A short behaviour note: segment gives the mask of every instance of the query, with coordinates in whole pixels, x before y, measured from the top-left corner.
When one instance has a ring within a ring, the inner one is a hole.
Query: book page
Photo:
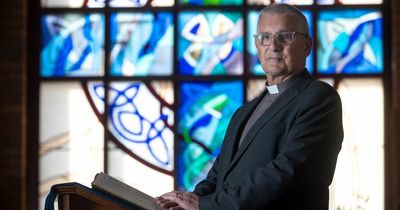
[[[116,179],[104,173],[98,173],[95,177],[94,181],[92,183],[92,187],[107,192],[136,205],[147,210],[163,209],[156,203],[154,198]]]

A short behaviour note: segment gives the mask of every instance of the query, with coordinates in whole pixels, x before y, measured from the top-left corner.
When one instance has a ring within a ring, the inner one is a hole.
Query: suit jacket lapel
[[[236,148],[239,140],[241,136],[244,126],[247,121],[257,105],[265,94],[266,94],[267,90],[263,90],[265,91],[259,97],[245,105],[244,106],[241,113],[240,114],[233,125],[236,126],[231,129],[235,132],[232,136],[234,137],[234,143],[230,144],[226,144],[230,146],[229,147],[227,151],[229,151],[229,160],[233,160],[232,159],[236,152]]]
[[[233,159],[229,168],[227,172],[234,166],[241,156],[247,149],[260,129],[277,113],[289,103],[312,81],[312,78],[305,69],[305,73],[304,73],[294,80],[293,85],[290,87],[276,99],[276,100],[263,114],[255,123],[250,129],[236,153],[233,153]],[[259,97],[256,103],[250,107],[246,111],[246,115],[242,115],[241,121],[237,124],[242,125],[252,112],[262,97]],[[237,140],[240,137],[242,129],[238,129],[240,132],[236,135]]]

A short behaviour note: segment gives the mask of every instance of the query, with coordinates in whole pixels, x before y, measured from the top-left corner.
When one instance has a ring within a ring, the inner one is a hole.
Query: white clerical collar
[[[279,92],[278,85],[272,85],[268,86],[268,84],[266,87],[268,91],[269,94],[278,94]]]

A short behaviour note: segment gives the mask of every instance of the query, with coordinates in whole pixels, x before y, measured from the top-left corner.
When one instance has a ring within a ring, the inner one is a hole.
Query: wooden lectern
[[[78,183],[72,182],[74,183],[67,183],[55,185],[53,186],[49,195],[47,196],[45,210],[57,210],[55,209],[62,210],[142,210],[142,208],[133,205],[125,201],[103,192],[93,189],[87,187]]]

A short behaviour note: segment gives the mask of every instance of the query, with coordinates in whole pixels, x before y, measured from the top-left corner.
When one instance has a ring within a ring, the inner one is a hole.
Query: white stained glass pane
[[[173,6],[175,2],[175,0],[155,0],[151,1],[151,6],[155,7],[164,6]]]
[[[53,8],[63,8],[61,7],[70,8],[80,8],[84,7],[95,8],[104,7],[105,3],[104,4],[105,0],[87,0],[89,1],[81,0],[41,0],[41,5],[42,7]]]
[[[122,150],[117,147],[114,143],[109,143],[108,163],[109,167],[107,172],[112,176],[123,182],[140,190],[154,197],[159,196],[174,189],[174,180],[172,176],[155,170],[141,163],[130,156]]]
[[[338,89],[343,105],[343,113],[344,139],[341,152],[339,154],[334,180],[331,186],[330,201],[330,210],[336,210],[358,209],[369,210],[384,210],[384,136],[383,131],[384,127],[383,120],[383,85],[381,79],[357,79],[345,79],[340,81]]]
[[[334,80],[329,78],[322,78],[318,79],[332,86],[334,86]]]
[[[77,182],[89,186],[96,173],[103,170],[103,127],[94,113],[79,82],[43,82],[40,87],[40,121],[39,182],[39,189],[40,203],[39,209],[44,209],[44,201],[52,185],[65,182]]]
[[[173,102],[173,94],[172,83],[168,82],[155,82],[150,85],[140,82],[114,82],[110,84],[109,99],[109,128],[114,140],[120,143],[122,147],[136,155],[140,159],[162,170],[167,170],[172,171],[174,167],[174,136],[172,128],[174,121],[174,113],[169,102]]]
[[[345,4],[382,4],[382,0],[340,0],[340,3]]]
[[[102,115],[103,113],[104,115],[104,100],[105,96],[104,83],[102,82],[89,82],[85,84],[85,89],[86,87],[87,91],[89,94],[90,99],[93,103],[95,107],[97,112]]]

